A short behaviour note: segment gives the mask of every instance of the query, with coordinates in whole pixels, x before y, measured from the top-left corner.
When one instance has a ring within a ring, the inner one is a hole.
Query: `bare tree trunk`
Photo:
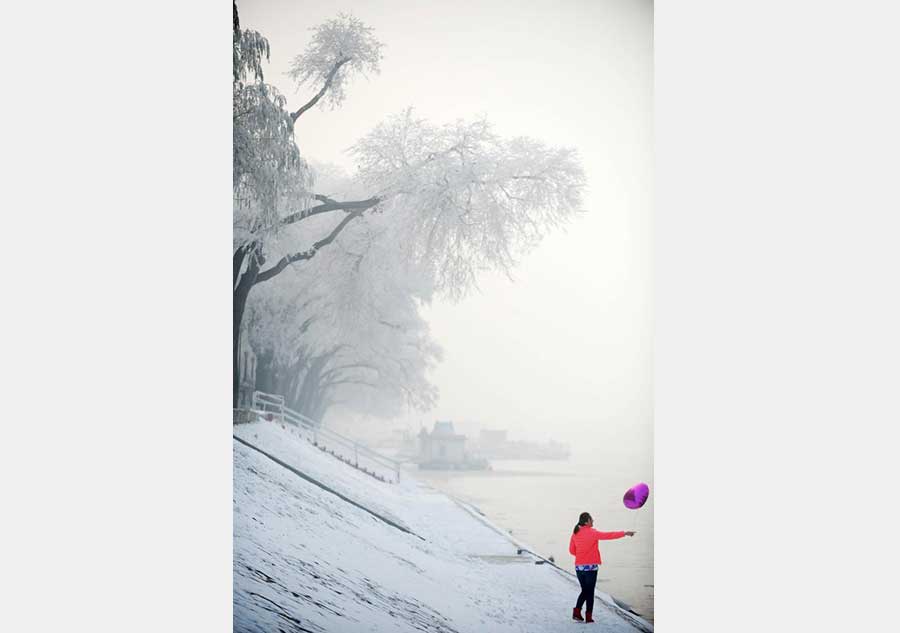
[[[306,362],[305,356],[301,353],[298,357],[296,361],[289,370],[290,379],[287,390],[284,394],[289,407],[295,410],[299,410],[299,400],[300,390],[302,386],[302,369]]]
[[[272,393],[274,381],[274,353],[270,350],[266,350],[257,356],[257,362],[256,381],[255,385],[256,389],[268,393]]]
[[[291,375],[290,368],[280,364],[278,368],[278,373],[275,393],[285,397],[288,392],[291,381]]]
[[[240,384],[240,336],[243,317],[250,291],[255,283],[259,270],[259,260],[253,251],[253,245],[249,245],[239,248],[234,255],[234,278],[236,282],[233,293],[233,408],[238,407]],[[241,275],[240,271],[246,258],[248,262],[247,270]]]
[[[313,359],[304,377],[303,384],[297,404],[301,413],[315,420],[313,407],[314,409],[315,399],[321,387],[321,377],[322,371],[330,358],[333,354],[327,353]]]

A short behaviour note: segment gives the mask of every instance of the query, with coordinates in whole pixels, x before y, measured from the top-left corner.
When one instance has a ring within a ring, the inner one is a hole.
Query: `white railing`
[[[319,421],[314,420],[287,407],[283,396],[256,391],[252,395],[252,408],[264,416],[270,415],[282,422],[291,424],[301,431],[308,440],[321,449],[334,453],[358,468],[368,471],[368,467],[386,469],[394,474],[396,483],[400,478],[400,463],[375,451],[364,444],[323,427]]]
[[[285,400],[283,396],[265,393],[258,391],[254,391],[251,403],[251,408],[262,413],[272,413],[277,414],[282,421],[284,420]]]

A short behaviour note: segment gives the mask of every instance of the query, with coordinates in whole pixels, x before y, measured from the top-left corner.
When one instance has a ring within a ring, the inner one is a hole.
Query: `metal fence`
[[[388,477],[379,475],[378,471],[386,471],[394,475],[393,484],[400,481],[400,463],[373,450],[364,444],[322,426],[320,422],[312,419],[287,407],[283,396],[255,391],[252,398],[252,408],[264,417],[290,424],[297,428],[306,439],[324,451],[329,452],[358,468],[387,481],[391,481]]]

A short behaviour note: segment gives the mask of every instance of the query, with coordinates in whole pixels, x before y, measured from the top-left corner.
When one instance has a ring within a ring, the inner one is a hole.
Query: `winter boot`
[[[594,621],[592,618],[592,611],[587,611],[586,613],[586,617],[585,622],[588,623],[593,623]]]
[[[581,621],[585,621],[581,614],[581,609],[579,608],[573,608],[573,620]]]

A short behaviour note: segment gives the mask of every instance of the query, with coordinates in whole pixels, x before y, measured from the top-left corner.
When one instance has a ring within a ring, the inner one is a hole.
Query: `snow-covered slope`
[[[234,631],[241,633],[248,631],[381,632],[551,632],[583,626],[571,620],[571,609],[578,592],[577,585],[559,572],[516,553],[516,545],[445,496],[405,476],[399,485],[383,484],[343,464],[274,422],[235,426],[234,434],[369,510],[372,514],[300,477],[250,447],[234,440]],[[595,630],[622,632],[640,630],[600,599],[595,603]],[[410,530],[412,535],[376,517],[373,513]]]

